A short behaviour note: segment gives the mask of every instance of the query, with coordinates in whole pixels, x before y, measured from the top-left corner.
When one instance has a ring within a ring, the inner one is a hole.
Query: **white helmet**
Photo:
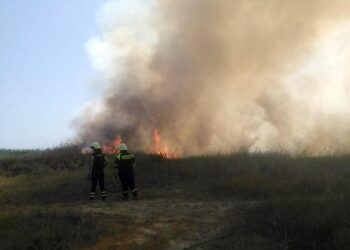
[[[100,144],[97,142],[95,142],[91,144],[90,147],[90,148],[97,149],[101,149]]]
[[[126,144],[122,143],[121,144],[120,143],[118,147],[119,151],[125,150],[128,150],[128,148]]]

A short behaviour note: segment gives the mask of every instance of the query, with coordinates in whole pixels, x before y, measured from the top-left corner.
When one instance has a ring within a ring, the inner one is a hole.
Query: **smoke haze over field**
[[[133,148],[146,149],[150,146],[152,132],[157,127],[164,142],[181,153],[194,154],[206,153],[220,150],[233,151],[244,147],[255,150],[283,149],[292,152],[306,152],[314,154],[329,152],[350,151],[350,84],[349,80],[350,42],[350,2],[337,0],[333,1],[309,0],[305,1],[255,0],[158,0],[145,5],[138,1],[118,9],[117,2],[110,1],[100,10],[99,19],[103,34],[91,38],[86,45],[94,66],[102,73],[101,85],[105,90],[104,97],[85,106],[81,116],[75,121],[80,139],[87,142],[98,140],[104,142],[112,140],[118,134]]]

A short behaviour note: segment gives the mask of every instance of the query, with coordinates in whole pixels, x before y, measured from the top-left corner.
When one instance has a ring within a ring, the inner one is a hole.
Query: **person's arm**
[[[89,182],[91,179],[92,172],[93,162],[93,156],[90,156],[89,168],[88,177]]]
[[[108,163],[108,159],[104,154],[104,167],[106,167]]]
[[[115,168],[118,169],[120,161],[120,159],[118,155],[117,155],[115,159]]]
[[[132,166],[135,167],[136,165],[136,159],[134,155],[132,155],[132,159],[131,160],[132,162]]]

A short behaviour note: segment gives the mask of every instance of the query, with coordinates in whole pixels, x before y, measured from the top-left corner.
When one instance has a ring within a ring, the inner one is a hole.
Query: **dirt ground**
[[[162,198],[143,200],[141,198],[138,200],[105,202],[96,200],[90,203],[78,204],[74,204],[74,209],[78,209],[84,213],[98,218],[101,223],[108,225],[109,233],[100,238],[97,244],[92,246],[87,246],[83,249],[123,249],[127,250],[132,249],[167,249],[171,250],[184,249],[202,249],[201,242],[207,241],[216,237],[223,231],[227,225],[227,212],[232,213],[235,204],[231,202],[215,201],[192,201],[177,199],[168,199]]]

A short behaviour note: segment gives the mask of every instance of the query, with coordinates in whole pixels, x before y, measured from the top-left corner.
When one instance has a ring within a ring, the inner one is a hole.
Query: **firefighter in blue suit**
[[[134,168],[136,164],[135,163],[135,159],[134,155],[130,152],[129,151],[126,144],[123,143],[119,145],[119,152],[116,156],[116,167],[118,170],[118,174],[119,178],[122,188],[122,199],[124,200],[128,200],[128,196],[129,190],[130,190],[133,197],[135,200],[138,196],[138,192],[137,189],[135,185]]]

